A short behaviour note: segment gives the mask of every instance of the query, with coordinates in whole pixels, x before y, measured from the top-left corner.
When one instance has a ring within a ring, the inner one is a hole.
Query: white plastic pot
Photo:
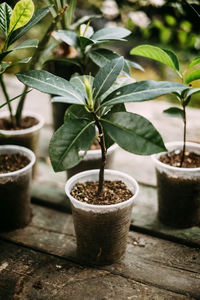
[[[0,145],[10,144],[11,145],[17,145],[21,146],[26,147],[33,151],[37,158],[38,154],[39,140],[40,129],[42,128],[44,124],[44,120],[42,116],[36,113],[30,112],[29,113],[28,111],[23,113],[23,117],[27,116],[32,117],[38,120],[38,124],[35,125],[29,128],[17,130],[1,130],[0,128]],[[0,113],[0,119],[9,117],[9,113],[8,111],[4,111]],[[34,174],[36,170],[36,163],[34,166]]]
[[[175,167],[162,163],[158,158],[165,153],[160,153],[152,155],[156,170],[157,178],[158,202],[158,217],[161,222],[166,225],[173,227],[180,228],[184,228],[189,227],[200,224],[200,168],[185,168]],[[200,144],[187,142],[186,145],[186,151],[196,153],[200,155]],[[176,150],[182,150],[183,142],[172,142],[165,144],[169,152]]]
[[[0,230],[14,229],[18,228],[23,227],[29,223],[31,217],[30,200],[30,186],[32,174],[32,168],[35,162],[35,157],[34,153],[30,150],[24,147],[11,145],[0,146],[0,154],[7,154],[18,153],[23,155],[27,157],[30,161],[28,165],[23,168],[13,172],[6,173],[0,174]]]
[[[126,250],[127,239],[131,218],[131,214],[134,201],[138,193],[139,189],[137,182],[130,176],[124,173],[114,170],[105,170],[105,180],[112,181],[116,180],[125,183],[126,185],[133,194],[131,198],[121,203],[109,205],[94,205],[76,200],[70,193],[75,184],[91,181],[98,181],[99,170],[91,170],[82,172],[70,178],[67,182],[65,188],[66,193],[70,200],[71,204],[74,223],[77,241],[77,256],[84,262],[98,265],[103,264],[110,264],[120,259]]]

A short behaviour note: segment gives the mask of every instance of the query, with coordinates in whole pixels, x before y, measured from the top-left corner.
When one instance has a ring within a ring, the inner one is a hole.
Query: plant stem
[[[10,114],[10,118],[13,125],[14,127],[15,125],[15,119],[12,112],[12,107],[10,103],[10,99],[7,91],[6,86],[3,79],[3,75],[0,76],[0,81],[2,89],[3,92],[6,100],[6,104],[7,103]]]
[[[184,126],[183,139],[183,143],[182,154],[181,159],[180,166],[181,168],[184,161],[185,156],[186,140],[186,111],[184,103],[183,106],[183,118]]]
[[[99,133],[99,144],[101,148],[101,154],[102,156],[100,169],[99,174],[99,183],[98,188],[97,195],[100,195],[102,193],[104,182],[104,172],[106,160],[106,151],[105,140],[103,130],[103,128],[99,120],[98,116],[94,113],[93,114],[94,118],[96,126],[97,126]]]
[[[31,61],[29,69],[34,69],[37,63],[47,44],[48,43],[52,33],[55,29],[57,25],[65,11],[68,7],[68,5],[64,6],[57,15],[52,21],[49,27],[44,35],[42,39],[39,43],[38,47],[33,56]],[[26,96],[26,93],[28,89],[28,86],[25,86],[23,92],[23,94],[19,101],[17,108],[16,115],[16,121],[18,125],[19,125],[24,104]]]

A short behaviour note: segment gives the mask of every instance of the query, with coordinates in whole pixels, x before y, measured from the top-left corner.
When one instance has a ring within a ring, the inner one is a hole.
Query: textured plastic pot
[[[40,129],[42,128],[44,124],[44,120],[42,116],[36,113],[30,112],[26,112],[22,115],[24,116],[28,116],[33,117],[38,120],[38,124],[26,129],[14,130],[0,130],[0,145],[9,145],[7,144],[13,145],[17,145],[21,146],[26,147],[33,151],[37,159],[38,154],[39,142]],[[6,112],[1,112],[0,117],[0,118],[4,118],[9,116],[9,114],[6,110]],[[35,176],[36,172],[36,165],[35,163],[33,170],[33,176]]]
[[[200,224],[200,168],[182,168],[170,166],[159,161],[159,158],[163,153],[152,155],[155,165],[157,177],[158,205],[158,217],[161,222],[166,225],[176,228],[185,228]],[[195,143],[191,143],[187,142],[186,145],[186,151],[191,151],[200,154],[200,145]],[[174,142],[166,144],[166,146],[169,152],[175,150],[182,149],[182,142]]]
[[[105,180],[120,180],[126,184],[128,188],[135,194],[129,199],[121,203],[110,205],[94,205],[81,202],[71,196],[70,192],[74,185],[79,182],[98,181],[99,170],[90,170],[78,174],[70,178],[67,182],[65,188],[66,193],[70,200],[71,204],[77,242],[77,255],[82,262],[97,265],[104,265],[113,263],[119,260],[125,252],[127,243],[127,235],[128,235],[131,218],[131,214],[134,200],[138,193],[139,188],[137,182],[130,176],[121,172],[113,170],[105,170]]]
[[[74,175],[81,172],[93,169],[100,169],[101,163],[101,150],[99,149],[95,150],[88,150],[87,153],[84,158],[78,165],[68,170],[67,171],[67,177],[68,179]],[[109,149],[108,147],[106,163],[105,168],[109,169],[110,168],[111,168],[113,157],[114,152],[117,147],[118,147],[117,144],[113,144]]]
[[[35,157],[34,153],[30,150],[24,147],[11,145],[0,146],[0,155],[3,154],[19,153],[27,157],[31,162],[25,167],[19,170],[13,172],[0,174],[0,231],[15,229],[23,227],[28,224],[31,218],[30,199],[30,186],[32,174],[32,167],[35,162]]]

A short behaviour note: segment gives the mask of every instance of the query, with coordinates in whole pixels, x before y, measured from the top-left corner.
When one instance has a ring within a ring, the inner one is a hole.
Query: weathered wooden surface
[[[146,233],[150,233],[152,235],[159,236],[170,240],[179,242],[194,246],[200,246],[200,227],[194,227],[186,229],[178,229],[178,230],[167,227],[158,222],[157,217],[157,197],[156,188],[152,186],[148,186],[140,183],[140,191],[138,196],[135,201],[135,205],[133,211],[131,226],[133,230]],[[65,194],[64,188],[66,180],[66,176],[65,172],[60,174],[54,174],[52,170],[50,165],[41,161],[39,167],[40,176],[37,181],[33,182],[32,188],[32,192],[33,202],[37,204],[44,205],[55,209],[60,211],[71,212],[69,201]]]
[[[6,243],[3,243],[3,254],[0,255],[1,259],[0,270],[9,263],[10,269],[8,267],[8,275],[5,274],[7,267],[0,272],[0,276],[4,276],[4,285],[0,284],[2,294],[5,289],[6,279],[8,282],[8,287],[13,284],[13,289],[16,285],[18,280],[15,273],[19,273],[25,278],[25,285],[23,297],[18,299],[32,299],[28,296],[32,289],[35,293],[33,299],[45,299],[45,293],[49,293],[54,288],[57,294],[56,299],[62,299],[63,288],[66,296],[71,296],[66,293],[72,293],[72,297],[67,299],[105,299],[133,299],[200,299],[200,260],[199,249],[192,248],[146,235],[130,232],[129,237],[127,251],[122,261],[113,265],[94,269],[85,267],[88,273],[83,284],[80,273],[80,279],[76,279],[77,274],[81,268],[76,257],[74,230],[71,215],[40,206],[33,206],[33,218],[31,224],[25,228],[7,233],[1,233],[1,239]],[[35,290],[33,283],[41,280],[44,284],[44,291],[40,291],[41,298],[37,297],[37,287]],[[35,254],[36,265],[32,257],[34,252],[29,250],[30,254],[30,258],[23,258],[26,252],[23,246],[38,252],[38,256]],[[75,294],[82,290],[86,292],[83,294],[85,298],[75,298]],[[21,274],[14,265],[18,263],[22,266]],[[64,265],[60,270],[62,277],[54,265]],[[26,271],[32,270],[31,278],[27,279]],[[70,275],[72,279],[69,292],[67,288]],[[47,275],[50,276],[53,283],[48,283]],[[14,244],[22,245],[14,250]],[[13,269],[16,283],[11,275]],[[105,287],[104,295],[100,292]],[[42,256],[41,253],[48,254],[48,256]],[[8,259],[13,259],[10,264]],[[95,276],[91,281],[90,276]],[[69,269],[73,269],[71,275]],[[8,241],[11,243],[5,246]],[[65,276],[69,276],[65,281]],[[145,297],[141,297],[145,292]],[[102,277],[101,281],[97,278]],[[15,253],[14,258],[11,257]]]

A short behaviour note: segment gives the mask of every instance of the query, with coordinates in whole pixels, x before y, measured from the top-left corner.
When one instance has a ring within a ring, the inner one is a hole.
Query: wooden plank
[[[140,192],[138,196],[135,201],[135,205],[133,211],[131,226],[131,230],[133,230],[153,235],[162,237],[170,240],[175,241],[189,245],[200,247],[200,227],[194,227],[186,229],[173,229],[165,226],[160,223],[157,219],[157,195],[156,188],[146,185],[140,184]],[[53,173],[52,169],[50,165],[41,160],[39,167],[40,175],[39,179],[33,182],[32,189],[32,202],[37,204],[42,205],[53,208],[57,210],[67,212],[71,212],[69,200],[66,196],[64,189],[65,184],[66,180],[66,176],[65,172],[58,175]]]
[[[125,256],[121,262],[107,267],[101,268],[117,276],[121,276],[144,284],[187,296],[189,298],[200,299],[200,261],[199,250],[164,240],[133,232],[130,231],[127,251]],[[31,248],[62,257],[74,262],[79,263],[76,257],[75,250],[76,247],[71,215],[42,207],[34,206],[34,216],[31,224],[27,228],[1,234],[2,238]]]
[[[0,255],[0,299],[27,300],[33,299],[35,300],[39,299],[58,300],[68,299],[73,300],[97,300],[102,299],[106,300],[149,299],[188,299],[188,297],[182,295],[138,282],[117,274],[113,274],[112,272],[95,268],[80,266],[63,259],[31,250],[12,244],[6,242],[0,241],[1,252]]]

